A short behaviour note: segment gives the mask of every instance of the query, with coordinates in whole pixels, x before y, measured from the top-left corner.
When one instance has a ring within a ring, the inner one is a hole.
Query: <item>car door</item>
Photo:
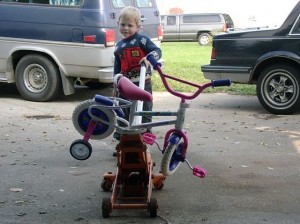
[[[165,15],[162,22],[163,22],[164,31],[164,35],[163,40],[170,41],[179,41],[179,17],[175,15]]]

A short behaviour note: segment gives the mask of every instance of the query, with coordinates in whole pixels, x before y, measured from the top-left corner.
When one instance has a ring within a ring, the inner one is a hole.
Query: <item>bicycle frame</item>
[[[189,108],[190,104],[189,100],[196,98],[203,90],[209,87],[220,86],[230,86],[230,80],[220,80],[214,81],[200,85],[178,78],[165,74],[162,71],[159,63],[155,61],[154,57],[150,55],[147,59],[150,61],[154,69],[158,72],[165,87],[168,92],[177,97],[180,98],[180,102],[179,107],[177,111],[137,111],[138,103],[139,99],[131,100],[133,101],[126,100],[116,97],[110,98],[114,102],[114,106],[109,106],[101,104],[91,106],[89,109],[89,113],[93,120],[99,121],[109,125],[112,125],[117,128],[120,133],[142,133],[145,129],[154,127],[170,125],[176,125],[171,129],[166,133],[164,140],[163,149],[163,153],[166,148],[171,135],[175,133],[179,138],[178,142],[182,137],[183,141],[182,160],[183,162],[185,159],[186,152],[188,145],[188,138],[185,131],[183,129],[185,116],[186,112],[186,108]],[[118,122],[114,124],[109,123],[94,116],[91,112],[94,107],[99,109],[104,108],[112,110],[123,108],[130,108],[129,121],[128,121],[121,117],[116,114],[116,119],[120,122],[124,124],[125,126],[118,125]],[[173,90],[168,83],[167,79],[175,80],[176,81],[197,88],[195,92],[191,94],[186,94]],[[174,116],[177,118],[161,121],[152,122],[146,123],[141,123],[135,124],[134,119],[139,116],[149,116],[156,117],[154,116],[167,117]],[[127,92],[136,91],[138,87],[134,85],[131,85],[126,81],[126,85],[130,85],[128,88],[120,88]],[[121,83],[116,83],[115,86],[120,87]],[[123,95],[126,95],[125,91],[120,93]],[[174,139],[174,144],[178,143]],[[124,76],[122,79],[126,79]],[[144,94],[141,91],[140,94]]]

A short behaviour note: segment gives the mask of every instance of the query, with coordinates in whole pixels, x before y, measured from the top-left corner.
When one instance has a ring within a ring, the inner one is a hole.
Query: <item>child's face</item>
[[[119,30],[124,39],[131,36],[136,33],[139,29],[140,25],[139,27],[134,19],[126,18],[120,18],[120,20],[118,22]]]

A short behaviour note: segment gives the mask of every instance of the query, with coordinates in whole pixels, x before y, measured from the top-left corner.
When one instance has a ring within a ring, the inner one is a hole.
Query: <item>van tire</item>
[[[198,41],[199,45],[204,46],[208,45],[210,42],[210,34],[206,33],[201,33],[198,37]]]
[[[23,57],[18,63],[16,67],[15,80],[17,88],[21,95],[27,100],[31,101],[44,102],[49,101],[55,98],[58,94],[61,88],[60,74],[56,65],[50,60],[46,57],[42,55],[36,54],[30,54]]]

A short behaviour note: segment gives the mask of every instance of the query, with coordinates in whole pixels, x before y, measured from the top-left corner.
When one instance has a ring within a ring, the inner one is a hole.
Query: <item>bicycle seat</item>
[[[148,92],[140,88],[133,83],[126,77],[121,77],[117,85],[118,89],[122,96],[126,98],[126,99],[133,100],[150,101],[154,100],[153,99],[152,95]]]

